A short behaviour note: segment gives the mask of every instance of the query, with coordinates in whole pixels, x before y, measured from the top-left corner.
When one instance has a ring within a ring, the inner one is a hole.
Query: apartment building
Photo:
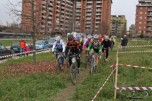
[[[125,15],[121,15],[115,16],[117,15],[112,15],[111,18],[111,23],[110,30],[111,28],[110,33],[113,35],[117,35],[115,36],[122,37],[125,33],[126,35],[126,30],[127,28],[126,27],[127,23]]]
[[[110,30],[110,22],[111,8],[112,0],[77,0],[76,5],[76,32],[87,33],[102,33],[106,34],[105,33],[109,34]]]
[[[32,5],[31,1],[33,0],[23,0],[22,7],[23,16],[22,17],[22,30],[26,32],[32,32],[33,23],[33,19],[32,15],[34,11],[35,18],[34,19],[36,23],[35,22],[36,28],[38,33],[45,34],[50,34],[52,32],[71,32],[72,28],[72,24],[73,6],[73,2],[70,0],[34,0],[34,10],[32,13]]]
[[[143,34],[145,36],[152,36],[152,0],[139,0],[139,3],[136,7],[136,19],[135,26],[136,34],[139,35]]]
[[[75,22],[75,28],[74,28],[76,32],[87,33],[100,33],[109,34],[110,32],[110,22],[111,8],[112,0],[76,0],[76,15],[73,20],[74,9],[74,0],[35,0],[35,4],[34,2],[35,8],[35,13],[36,17],[37,27],[38,32],[43,33],[41,34],[47,33],[45,34],[58,31],[61,32],[71,32],[73,28],[73,21]],[[32,25],[33,27],[32,20],[33,19],[28,19],[27,16],[22,16],[22,27],[23,31],[30,32],[32,31]],[[32,16],[31,8],[32,10],[32,5],[27,1],[32,1],[30,0],[23,0],[23,4],[22,8],[23,14]]]

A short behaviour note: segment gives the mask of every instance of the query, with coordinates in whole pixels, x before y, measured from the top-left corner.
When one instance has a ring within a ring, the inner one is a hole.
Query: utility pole
[[[35,40],[36,42],[35,35],[36,30],[35,23],[35,16],[34,12],[35,14],[34,9],[35,5],[34,2],[35,4],[34,0],[32,0],[32,13],[33,27],[33,31],[32,35],[33,41],[33,49],[35,50],[36,49],[35,46]],[[33,62],[36,63],[36,52],[33,52]]]

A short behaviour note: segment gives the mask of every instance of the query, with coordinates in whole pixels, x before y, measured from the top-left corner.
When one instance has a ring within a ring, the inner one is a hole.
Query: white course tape
[[[146,51],[131,51],[119,52],[117,53],[151,53],[152,51],[152,50],[148,50]]]
[[[135,46],[126,46],[127,48],[140,47],[152,47],[152,45],[139,45]]]
[[[1,56],[0,55],[0,59],[6,58],[13,57],[20,55],[24,55],[25,54],[37,52],[41,51],[45,51],[50,50],[50,48],[48,49],[36,50],[34,50],[26,52],[18,53],[9,55]]]
[[[116,87],[116,90],[141,90],[139,91],[144,90],[152,90],[152,87]]]
[[[131,65],[123,64],[119,64],[119,66],[127,67],[134,68],[139,68],[146,69],[150,69],[151,71],[152,68],[148,67],[140,66]],[[116,67],[116,64],[112,65],[109,67]]]

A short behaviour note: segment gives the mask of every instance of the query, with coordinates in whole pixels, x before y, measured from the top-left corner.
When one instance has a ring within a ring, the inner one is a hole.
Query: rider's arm
[[[56,42],[54,42],[52,49],[52,51],[53,53],[56,45]]]
[[[88,49],[89,52],[92,48],[92,44],[89,44]]]
[[[66,47],[64,42],[62,40],[61,43],[63,48],[62,52],[65,52],[65,47]]]
[[[102,45],[100,43],[99,48],[99,54],[102,50]]]

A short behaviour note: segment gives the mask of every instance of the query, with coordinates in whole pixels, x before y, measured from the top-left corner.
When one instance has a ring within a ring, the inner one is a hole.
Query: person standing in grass
[[[126,35],[124,35],[124,37],[122,39],[121,44],[121,48],[124,49],[125,49],[128,43],[128,39]]]
[[[26,44],[26,42],[22,39],[19,44],[20,46],[20,53],[25,52]]]

